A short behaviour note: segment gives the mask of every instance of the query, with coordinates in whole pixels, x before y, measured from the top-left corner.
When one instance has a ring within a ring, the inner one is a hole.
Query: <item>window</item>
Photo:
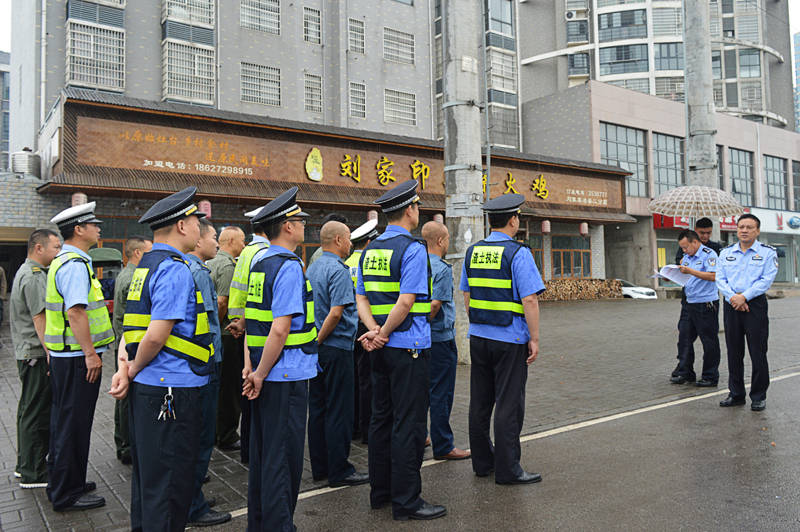
[[[281,106],[281,73],[279,68],[249,63],[241,62],[240,67],[241,101],[277,106]]]
[[[588,20],[576,20],[574,21],[567,21],[566,26],[567,43],[571,43],[588,42],[589,38],[588,31]]]
[[[489,12],[489,29],[487,30],[511,36],[514,36],[513,15],[513,0],[488,0]]]
[[[654,58],[656,70],[683,70],[684,66],[683,43],[658,43],[654,45]]]
[[[67,24],[67,64],[66,83],[104,89],[122,91],[125,87],[125,31],[91,24],[86,24],[69,20]]]
[[[313,112],[320,113],[322,112],[322,80],[320,76],[306,73],[304,76],[304,110]]]
[[[280,33],[280,0],[241,0],[240,9],[240,23],[241,27],[279,35]]]
[[[393,0],[395,1],[409,5],[413,5],[413,0]]]
[[[759,9],[758,0],[736,0],[735,6],[737,13],[741,12],[752,11],[756,11]]]
[[[626,186],[626,194],[630,196],[648,197],[647,157],[646,152],[645,131],[601,122],[600,128],[601,162],[607,164],[618,166],[633,173],[627,177]]]
[[[439,141],[444,138],[444,110],[442,109],[443,101],[443,94],[438,94],[435,99],[436,125],[436,137]]]
[[[415,56],[415,50],[414,35],[406,33],[386,27],[384,27],[384,59],[401,63],[414,64]]]
[[[724,150],[722,145],[716,145],[717,154],[718,186],[720,190],[725,190],[724,184],[723,155]]]
[[[365,23],[361,20],[350,18],[348,21],[349,43],[349,50],[354,53],[365,53]]]
[[[569,66],[568,75],[588,75],[590,72],[589,53],[579,53],[577,54],[572,54],[568,56]]]
[[[724,51],[724,60],[725,78],[728,79],[737,78],[736,50],[730,49]]]
[[[531,235],[528,239],[528,246],[530,249],[537,267],[538,271],[543,273],[543,235]]]
[[[194,24],[203,24],[213,26],[215,22],[215,4],[214,0],[165,0],[164,9],[164,16]]]
[[[493,89],[508,90],[506,91],[516,92],[516,63],[515,56],[495,49],[489,49],[490,73],[489,88]]]
[[[648,78],[636,78],[632,79],[618,80],[608,82],[609,84],[646,94],[650,94],[650,87]]]
[[[722,18],[722,22],[723,36],[725,38],[735,38],[734,21],[733,17]]]
[[[788,208],[787,171],[787,160],[782,158],[766,155],[764,155],[764,169],[765,175],[767,207],[773,209],[783,210]]]
[[[349,87],[349,116],[355,118],[366,118],[366,89],[364,83],[350,82]]]
[[[671,189],[685,184],[684,169],[683,142],[682,138],[657,133],[653,133],[654,178],[655,188],[655,197]]]
[[[416,126],[416,98],[414,93],[410,93],[389,89],[384,89],[384,121],[388,123]]]
[[[303,7],[303,21],[304,41],[316,44],[321,44],[321,11],[313,8]]]
[[[754,187],[753,168],[753,152],[729,148],[731,191],[732,195],[744,206],[753,206],[753,191]]]
[[[721,0],[722,6],[722,13],[725,14],[732,14],[734,8],[733,4],[734,4],[733,0]]]
[[[741,99],[740,97],[740,106],[747,109],[761,110],[763,106],[762,103],[762,99],[761,80],[755,80],[753,81],[742,81],[740,84]]]
[[[489,106],[490,136],[490,141],[492,145],[514,148],[518,148],[519,127],[518,112],[516,107],[508,107],[495,104]]]
[[[639,45],[631,45],[608,47],[600,49],[600,75],[606,75],[648,71],[648,53],[646,44]]]
[[[652,17],[653,29],[653,35],[657,37],[660,36],[683,36],[682,8],[654,8]]]
[[[739,107],[738,92],[738,84],[735,82],[725,83],[725,91],[726,103],[727,107]]]
[[[685,101],[685,84],[683,76],[679,77],[664,77],[655,79],[655,88],[656,96],[667,99],[681,102]]]
[[[162,48],[162,63],[163,67],[162,88],[164,99],[175,99],[210,105],[214,105],[215,89],[215,52],[213,48],[208,48],[183,42],[165,41]]]
[[[626,4],[643,3],[645,0],[597,0],[597,7],[599,8]]]
[[[746,78],[761,77],[760,58],[760,51],[756,49],[741,49],[739,52],[739,77]]]
[[[551,240],[552,278],[556,279],[561,278],[586,278],[591,277],[591,246],[589,237],[575,236],[569,236],[553,235]]]
[[[736,18],[736,37],[739,39],[752,42],[760,42],[759,31],[759,15],[749,15],[745,16],[739,15]]]
[[[605,42],[626,39],[647,37],[646,10],[634,10],[611,13],[600,14],[598,18],[598,36],[600,42]]]
[[[792,161],[793,191],[794,189],[794,206],[793,210],[796,212],[800,211],[800,162],[796,161]]]
[[[722,70],[721,51],[717,50],[712,50],[712,69],[713,79],[722,79]]]

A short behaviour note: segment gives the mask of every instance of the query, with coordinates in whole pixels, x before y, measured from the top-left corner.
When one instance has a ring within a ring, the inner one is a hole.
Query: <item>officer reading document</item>
[[[208,317],[201,293],[192,276],[187,254],[194,250],[200,238],[200,218],[206,215],[193,204],[196,187],[189,187],[157,202],[138,220],[151,226],[154,236],[153,250],[144,254],[134,273],[127,299],[127,308],[123,320],[123,340],[119,355],[119,369],[113,378],[110,394],[119,400],[129,392],[129,407],[132,467],[131,528],[135,531],[177,531],[185,528],[194,491],[195,470],[202,425],[202,388],[208,384],[213,350]]]

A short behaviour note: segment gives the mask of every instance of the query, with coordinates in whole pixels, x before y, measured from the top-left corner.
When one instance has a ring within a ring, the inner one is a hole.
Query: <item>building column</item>
[[[604,227],[601,225],[590,225],[589,229],[590,235],[591,257],[591,277],[597,279],[606,279],[605,266],[605,254]]]

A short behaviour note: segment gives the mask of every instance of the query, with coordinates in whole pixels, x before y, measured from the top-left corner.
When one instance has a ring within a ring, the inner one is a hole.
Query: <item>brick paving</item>
[[[706,392],[695,387],[670,385],[669,375],[675,364],[679,300],[609,300],[592,302],[543,303],[542,308],[541,355],[528,374],[526,417],[523,432],[527,434],[665,401]],[[68,513],[54,513],[42,489],[22,490],[13,475],[16,457],[16,407],[19,390],[19,382],[11,348],[8,324],[0,326],[0,503],[0,530],[111,531],[129,529],[130,469],[116,460],[113,439],[113,400],[106,394],[113,370],[107,359],[93,429],[88,476],[98,484],[97,494],[106,497],[107,506],[96,510]],[[800,298],[770,300],[771,331],[769,356],[772,375],[800,365],[800,348],[797,343],[796,324],[800,318]],[[210,468],[212,481],[205,486],[205,494],[218,500],[217,510],[232,511],[246,507],[247,469],[238,462],[238,453],[223,453],[215,448]],[[457,446],[468,447],[467,420],[469,389],[469,367],[459,365],[452,422]],[[354,442],[350,457],[358,469],[366,470],[366,447]],[[307,461],[301,490],[305,491],[325,485],[311,481],[310,468]],[[246,524],[241,516],[222,530],[243,530]],[[722,336],[723,354],[720,383],[728,382]],[[427,448],[425,459],[431,458],[431,451]],[[699,355],[702,351],[698,342],[696,349]]]

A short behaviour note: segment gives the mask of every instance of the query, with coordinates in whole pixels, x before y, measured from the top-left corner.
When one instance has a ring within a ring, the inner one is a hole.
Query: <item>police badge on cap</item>
[[[147,224],[154,230],[170,225],[176,222],[180,219],[192,215],[202,218],[206,214],[198,210],[194,202],[194,198],[197,191],[197,187],[191,186],[160,200],[156,203],[139,219],[139,223]]]

